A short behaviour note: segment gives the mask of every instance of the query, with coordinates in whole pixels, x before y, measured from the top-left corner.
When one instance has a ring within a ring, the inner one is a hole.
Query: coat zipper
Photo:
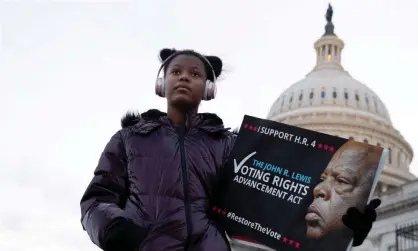
[[[181,158],[181,163],[182,179],[183,183],[184,201],[186,219],[187,233],[186,242],[184,250],[187,251],[190,245],[192,232],[191,210],[190,206],[189,195],[189,190],[188,175],[186,158],[185,151],[184,141],[185,135],[185,127],[183,126],[179,128],[179,143]]]

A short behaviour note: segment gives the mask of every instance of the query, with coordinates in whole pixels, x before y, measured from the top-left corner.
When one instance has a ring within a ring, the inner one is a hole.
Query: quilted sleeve
[[[91,181],[82,197],[80,204],[81,208],[81,222],[84,230],[86,230],[91,240],[98,246],[102,248],[103,235],[105,230],[112,221],[117,218],[122,217],[124,213],[122,209],[126,201],[128,195],[127,174],[127,157],[122,139],[121,132],[117,132],[110,140],[102,153],[97,166],[94,172],[94,176]]]

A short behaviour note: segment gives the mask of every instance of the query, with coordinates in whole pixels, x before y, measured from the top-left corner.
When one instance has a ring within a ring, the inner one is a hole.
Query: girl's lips
[[[189,88],[180,86],[181,87],[177,87],[175,90],[175,92],[183,93],[183,94],[187,93],[190,94],[191,92]]]

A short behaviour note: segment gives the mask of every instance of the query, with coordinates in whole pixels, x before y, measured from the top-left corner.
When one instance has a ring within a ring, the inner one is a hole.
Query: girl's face
[[[166,96],[170,105],[193,108],[199,105],[204,93],[205,87],[205,83],[207,78],[202,60],[195,56],[191,55],[180,54],[173,59],[168,66],[165,77],[166,89]]]

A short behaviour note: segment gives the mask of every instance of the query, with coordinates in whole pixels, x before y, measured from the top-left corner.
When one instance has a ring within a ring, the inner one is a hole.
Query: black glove
[[[130,220],[123,218],[117,218],[113,220],[105,230],[103,235],[102,244],[104,251],[136,251],[139,247],[141,243],[147,235],[147,230],[142,228],[138,226]]]
[[[361,245],[366,238],[372,227],[373,222],[376,220],[377,215],[375,210],[381,203],[381,199],[372,199],[366,207],[364,213],[360,212],[361,211],[354,207],[348,209],[346,213],[342,218],[343,223],[354,232],[353,243],[354,248]]]

